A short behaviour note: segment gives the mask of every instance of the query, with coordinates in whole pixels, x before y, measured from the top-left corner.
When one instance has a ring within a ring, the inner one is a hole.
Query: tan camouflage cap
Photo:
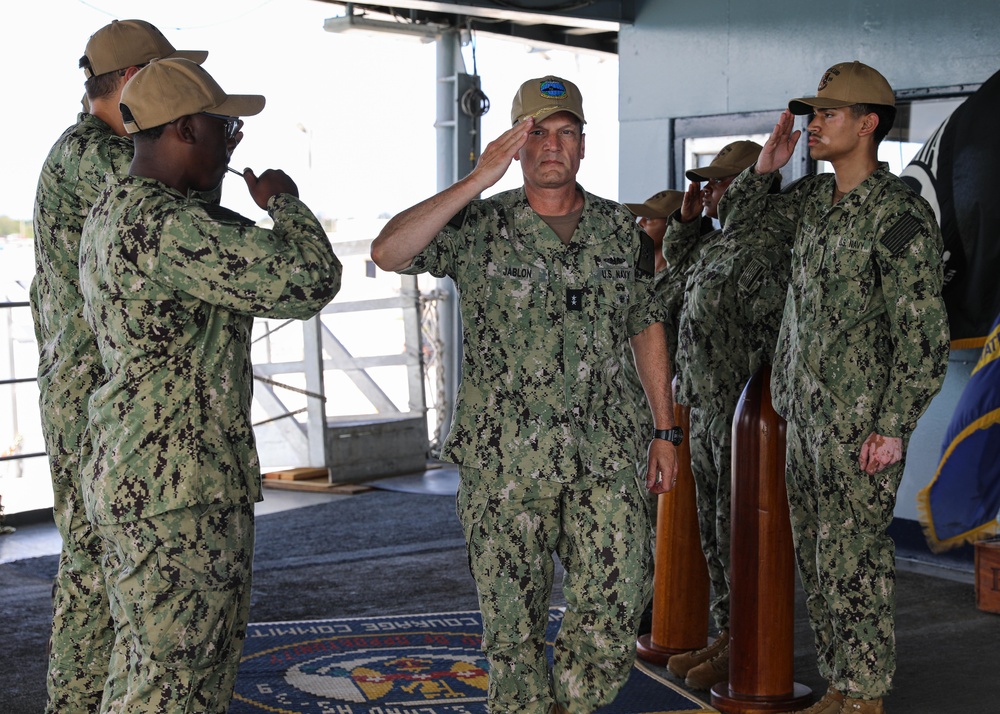
[[[721,149],[709,166],[688,170],[685,175],[690,181],[704,181],[717,178],[723,178],[736,175],[755,163],[763,147],[755,142],[748,140],[741,140],[730,143]]]
[[[187,59],[152,60],[127,82],[122,92],[121,107],[125,128],[131,134],[168,123],[183,116],[201,113],[210,113],[235,117],[256,115],[264,108],[265,98],[260,95],[228,95],[202,67]]]
[[[200,64],[207,58],[208,51],[177,51],[156,27],[146,21],[134,20],[115,20],[94,33],[88,41],[84,55],[80,60],[80,66],[84,71],[87,78],[113,71],[146,64],[151,60],[172,57],[185,58]]]
[[[514,98],[511,111],[512,125],[530,116],[538,122],[559,111],[568,111],[585,123],[581,94],[579,88],[572,82],[552,75],[541,78],[528,80],[522,84]]]
[[[816,108],[837,108],[860,104],[870,104],[888,106],[895,106],[895,97],[891,87],[883,75],[873,68],[858,61],[839,63],[829,68],[822,77],[819,83],[816,96],[791,99],[787,107],[795,115],[809,114]]]
[[[678,190],[667,189],[656,193],[641,204],[633,203],[627,203],[623,205],[637,217],[652,218],[667,218],[680,207],[684,193]]]

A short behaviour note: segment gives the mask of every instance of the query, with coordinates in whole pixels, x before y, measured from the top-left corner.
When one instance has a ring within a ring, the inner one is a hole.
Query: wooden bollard
[[[770,366],[764,365],[749,381],[739,400],[733,425],[733,469],[730,590],[730,662],[729,681],[716,684],[711,691],[711,704],[727,714],[750,714],[793,711],[807,706],[811,693],[809,688],[794,681],[794,614],[795,562],[785,484],[785,421],[772,409],[770,388]]]
[[[658,496],[656,534],[652,623],[651,633],[638,637],[636,654],[641,660],[664,666],[671,655],[704,647],[707,643],[708,622],[709,581],[706,561],[701,547],[694,482],[690,466],[691,458],[687,435],[689,428],[689,408],[675,403],[674,412],[675,424],[684,430],[685,438],[677,450],[678,472],[677,483],[672,490]]]

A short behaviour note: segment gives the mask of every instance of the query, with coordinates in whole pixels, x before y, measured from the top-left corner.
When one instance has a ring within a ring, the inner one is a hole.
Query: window
[[[878,155],[879,160],[887,162],[892,173],[899,175],[933,133],[964,100],[964,97],[956,97],[913,101],[902,101],[897,104],[897,115],[892,129],[880,145]],[[817,173],[832,172],[834,168],[827,162],[818,162],[816,169]]]
[[[708,165],[721,148],[734,141],[748,139],[763,145],[774,126],[778,113],[769,111],[729,115],[720,115],[675,119],[673,127],[674,137],[672,155],[673,173],[673,187],[684,191],[689,183],[685,176],[686,170]]]
[[[777,121],[781,108],[769,111],[675,119],[673,125],[673,145],[671,157],[673,188],[684,189],[688,183],[684,175],[688,169],[708,164],[717,151],[730,142],[741,139],[750,139],[763,145]],[[880,145],[879,159],[888,163],[892,172],[898,175],[938,127],[967,96],[977,90],[979,85],[963,85],[897,92],[897,117],[892,130]],[[809,173],[819,173],[833,171],[827,162],[815,162],[810,159],[805,140],[799,140],[795,155],[782,171],[783,181],[787,183]],[[797,120],[796,127],[804,130],[807,118],[802,117]]]

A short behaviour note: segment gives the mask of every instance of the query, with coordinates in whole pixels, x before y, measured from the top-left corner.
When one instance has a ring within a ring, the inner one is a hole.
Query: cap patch
[[[821,79],[817,88],[817,93],[822,92],[835,77],[839,75],[840,71],[835,67],[827,70]]]
[[[552,99],[562,99],[566,97],[567,91],[565,86],[562,82],[547,80],[541,83],[540,88],[541,95]]]
[[[581,123],[585,123],[581,95],[578,87],[571,81],[556,76],[548,75],[544,77],[528,79],[521,84],[514,98],[511,108],[511,123],[514,124],[532,116],[536,122],[542,121],[550,115],[563,111],[573,113]]]

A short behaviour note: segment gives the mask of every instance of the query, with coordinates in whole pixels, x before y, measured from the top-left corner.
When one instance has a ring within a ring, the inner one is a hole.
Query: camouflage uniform
[[[632,405],[639,415],[640,434],[648,434],[653,424],[653,416],[650,410],[641,381],[638,374],[633,351],[629,342],[622,344],[621,355],[625,388],[623,400],[631,400]],[[666,305],[670,297],[666,290],[668,271],[662,270],[654,276],[654,291],[656,295],[655,302]],[[653,529],[653,548],[655,553],[656,529],[658,513],[659,495],[650,491],[646,491],[649,519]],[[639,628],[639,635],[646,634],[651,626],[652,610],[652,590],[650,590],[650,597],[644,609]],[[640,441],[635,460],[637,472],[641,473],[645,472],[648,444]],[[669,355],[671,362],[674,358],[672,350]]]
[[[729,629],[729,586],[730,556],[732,424],[736,406],[746,382],[763,363],[771,363],[788,282],[789,250],[776,233],[757,233],[729,223],[724,231],[717,230],[703,238],[704,247],[688,274],[679,326],[677,361],[679,366],[676,400],[690,407],[689,439],[692,471],[695,480],[701,540],[713,589],[710,611],[719,630]]]
[[[733,218],[760,219],[761,230],[794,231],[790,287],[783,315],[771,384],[775,409],[788,421],[787,486],[799,567],[818,650],[820,673],[838,689],[855,697],[879,698],[889,691],[895,663],[894,626],[894,546],[886,531],[892,517],[903,461],[870,477],[858,467],[861,445],[871,433],[903,438],[903,447],[930,400],[940,388],[947,368],[949,332],[942,296],[942,237],[929,206],[883,165],[833,207],[834,175],[808,176],[777,197],[765,195],[770,178],[745,171],[728,189],[720,208]]]
[[[621,344],[662,318],[662,309],[652,305],[653,246],[624,207],[584,192],[585,207],[572,241],[566,246],[530,207],[522,188],[470,203],[418,256],[404,272],[452,276],[459,289],[465,330],[463,379],[443,457],[462,466],[458,504],[484,619],[484,651],[490,664],[490,711],[547,714],[554,698],[573,712],[591,711],[612,699],[626,679],[634,658],[636,625],[651,584],[651,533],[644,488],[633,463],[644,433],[632,401],[624,398]],[[552,685],[547,674],[544,634],[551,588],[554,550],[565,567],[566,618],[556,642]]]
[[[299,200],[285,193],[271,198],[267,206],[275,227],[269,231],[226,209],[194,201],[150,178],[128,176],[112,181],[96,202],[81,239],[80,278],[86,319],[96,333],[107,377],[90,400],[91,447],[81,471],[86,512],[107,544],[106,573],[117,627],[116,645],[102,711],[225,712],[231,696],[248,615],[253,547],[253,504],[261,498],[259,467],[250,420],[252,385],[250,341],[253,316],[305,319],[319,311],[339,290],[341,267],[318,220]]]
[[[676,357],[678,328],[688,271],[698,256],[704,242],[699,237],[712,232],[712,224],[709,218],[688,224],[681,223],[671,215],[661,251],[667,260],[667,267],[656,274],[654,281],[657,296],[656,302],[664,306],[663,321],[665,330],[672,377],[678,374]],[[633,353],[627,342],[623,347],[622,352],[628,394],[633,401],[642,418],[643,434],[647,433],[652,424],[652,418],[645,398],[645,394],[635,366]],[[659,495],[648,492],[651,522],[656,526]],[[675,231],[671,240],[671,224],[695,226],[697,232],[693,236],[685,232],[681,235]],[[645,470],[646,444],[642,443],[637,456],[637,468]]]
[[[100,705],[114,634],[101,567],[103,546],[85,515],[79,488],[79,451],[85,430],[87,399],[104,375],[98,350],[90,329],[83,318],[78,273],[80,235],[85,218],[103,186],[105,173],[126,174],[134,152],[131,138],[117,136],[105,122],[90,114],[80,114],[76,124],[65,131],[49,152],[37,185],[34,219],[36,272],[29,292],[39,354],[38,380],[42,429],[49,461],[53,490],[53,516],[63,542],[53,593],[53,614],[47,682],[48,696],[47,713],[94,712]]]
[[[684,224],[672,216],[669,221],[663,244],[662,251],[668,262],[667,267],[657,273],[654,279],[654,288],[657,294],[656,301],[664,306],[664,325],[666,333],[670,363],[671,375],[677,375],[676,351],[678,329],[688,271],[697,258],[704,244],[700,236],[712,233],[711,219]],[[645,416],[647,408],[644,391],[635,368],[633,354],[627,342],[622,348],[622,359],[627,368],[625,376],[629,390],[636,403],[641,415]],[[694,226],[697,232],[692,237],[687,230],[688,226]],[[643,460],[645,457],[645,444],[643,444]]]
[[[635,364],[633,352],[629,341],[622,344],[621,357],[624,367],[623,375],[626,385],[626,394],[633,402],[638,413],[643,427],[641,434],[648,434],[652,426],[652,417]],[[654,291],[656,295],[655,303],[669,306],[672,296],[668,290],[669,282],[667,269],[656,274],[654,278]],[[640,442],[640,459],[643,463],[643,470],[646,454],[647,443]],[[673,347],[670,347],[671,370],[674,357]],[[668,348],[671,341],[668,335]]]
[[[707,217],[686,223],[679,220],[679,210],[669,217],[662,245],[662,253],[667,262],[665,283],[662,287],[666,302],[666,316],[664,320],[671,363],[671,372],[675,377],[678,373],[678,364],[676,358],[678,343],[677,337],[689,271],[699,257],[714,232],[712,220]]]

